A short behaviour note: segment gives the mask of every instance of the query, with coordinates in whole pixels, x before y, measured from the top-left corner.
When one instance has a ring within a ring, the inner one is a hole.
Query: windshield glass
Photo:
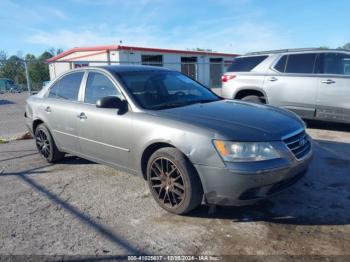
[[[183,106],[196,103],[205,103],[220,100],[216,95],[200,84],[188,77],[180,73],[172,71],[154,70],[144,71],[120,72],[117,74],[126,87],[141,106],[146,109],[156,109],[154,110]]]

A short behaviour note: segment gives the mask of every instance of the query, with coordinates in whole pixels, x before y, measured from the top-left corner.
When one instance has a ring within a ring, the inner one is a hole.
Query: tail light
[[[227,82],[232,79],[233,79],[237,76],[233,75],[223,75],[221,78],[222,82]]]

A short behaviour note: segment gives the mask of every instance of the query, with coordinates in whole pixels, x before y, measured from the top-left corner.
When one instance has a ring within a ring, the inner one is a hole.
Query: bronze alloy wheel
[[[150,179],[151,187],[158,197],[158,201],[160,202],[169,208],[176,208],[182,204],[185,198],[186,194],[183,175],[180,171],[178,167],[169,159],[164,157],[159,157],[154,159],[150,167]]]
[[[36,144],[37,148],[42,156],[47,159],[50,155],[50,153],[51,147],[50,142],[47,136],[43,130],[38,130],[37,134],[36,135]]]

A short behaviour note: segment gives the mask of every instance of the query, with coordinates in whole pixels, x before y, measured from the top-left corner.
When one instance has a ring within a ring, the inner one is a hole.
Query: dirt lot
[[[214,214],[208,214],[208,207],[203,207],[184,217],[171,215],[159,208],[150,195],[143,179],[107,167],[74,157],[68,157],[60,164],[50,165],[40,158],[35,149],[33,140],[15,141],[5,144],[0,144],[0,182],[0,255],[21,255],[25,254],[48,255],[83,255],[92,257],[106,255],[132,254],[138,252],[153,254],[206,254],[221,255],[225,254],[274,255],[350,255],[350,127],[345,125],[323,125],[314,122],[308,131],[314,139],[315,156],[309,171],[304,178],[291,188],[276,196],[255,206],[236,208],[218,208]]]

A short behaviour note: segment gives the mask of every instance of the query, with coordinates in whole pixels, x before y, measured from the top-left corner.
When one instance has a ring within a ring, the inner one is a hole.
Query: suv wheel
[[[166,148],[162,148],[153,153],[148,162],[147,169],[147,178],[149,187],[153,197],[162,208],[172,213],[179,214],[184,214],[199,206],[201,202],[203,193],[201,183],[197,173],[193,166],[190,162],[180,151],[175,148],[168,147]]]
[[[38,150],[41,155],[47,162],[52,163],[60,161],[64,156],[64,153],[59,151],[48,129],[44,124],[40,124],[36,129],[35,132],[36,146]]]
[[[265,100],[262,98],[258,96],[254,95],[248,95],[250,96],[243,97],[241,100],[254,103],[261,104],[265,104]]]

